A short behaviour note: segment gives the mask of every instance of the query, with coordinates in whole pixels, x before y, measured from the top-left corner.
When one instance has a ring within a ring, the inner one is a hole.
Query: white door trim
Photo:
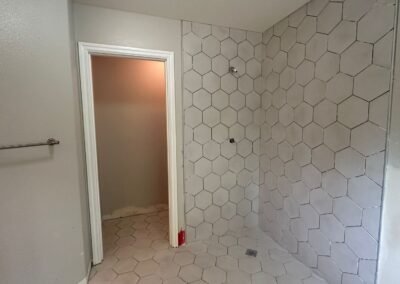
[[[96,141],[92,76],[91,56],[95,55],[118,56],[154,60],[165,61],[166,81],[167,145],[168,161],[168,185],[169,207],[169,238],[171,246],[178,247],[178,226],[177,175],[178,171],[177,158],[177,133],[176,129],[175,104],[174,53],[169,51],[162,51],[89,43],[79,42],[79,57],[81,85],[84,132],[86,156],[90,217],[92,244],[93,264],[97,264],[101,262],[103,258],[102,229],[100,203]]]

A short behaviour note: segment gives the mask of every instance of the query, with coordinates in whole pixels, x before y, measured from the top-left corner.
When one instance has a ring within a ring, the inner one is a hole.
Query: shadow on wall
[[[92,60],[95,109],[95,116],[100,188],[102,215],[118,217],[156,209],[155,205],[168,203],[167,141],[166,136],[166,88],[164,62],[125,58],[94,56]]]

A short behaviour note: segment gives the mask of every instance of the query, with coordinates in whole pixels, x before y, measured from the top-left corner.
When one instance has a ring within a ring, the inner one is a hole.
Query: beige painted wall
[[[180,21],[114,10],[84,5],[74,4],[73,9],[76,41],[80,41],[105,44],[152,49],[164,50],[174,52],[175,74],[176,115],[177,139],[177,162],[179,167],[178,176],[178,197],[179,227],[183,227],[184,223],[183,184],[183,138],[182,134],[183,130],[182,121],[183,115],[182,110],[181,77],[181,25]]]
[[[54,1],[50,0],[27,1],[21,0],[1,1],[0,18],[0,144],[22,143],[40,141],[50,137],[58,138],[62,143],[54,148],[42,147],[0,151],[0,282],[10,284],[19,283],[42,284],[76,284],[86,276],[90,255],[88,229],[87,194],[85,184],[79,106],[79,99],[74,76],[75,68],[71,46],[71,30],[69,24],[69,9],[67,0]]]
[[[101,202],[102,215],[112,214],[116,210],[132,206],[140,208],[158,204],[168,204],[168,180],[167,157],[166,124],[166,88],[164,62],[125,58],[93,56],[92,61],[96,132]]]

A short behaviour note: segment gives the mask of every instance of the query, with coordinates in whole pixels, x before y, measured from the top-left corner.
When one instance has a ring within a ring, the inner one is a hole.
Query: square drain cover
[[[257,250],[249,249],[247,249],[245,254],[249,256],[256,257],[257,255]]]

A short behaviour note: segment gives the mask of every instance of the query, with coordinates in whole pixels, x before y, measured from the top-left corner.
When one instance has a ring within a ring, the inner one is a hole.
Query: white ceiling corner
[[[276,23],[308,2],[310,0],[74,0],[74,2],[84,4],[98,6],[102,7],[146,14],[155,16],[206,23],[237,28],[247,30],[262,32],[269,28]]]

